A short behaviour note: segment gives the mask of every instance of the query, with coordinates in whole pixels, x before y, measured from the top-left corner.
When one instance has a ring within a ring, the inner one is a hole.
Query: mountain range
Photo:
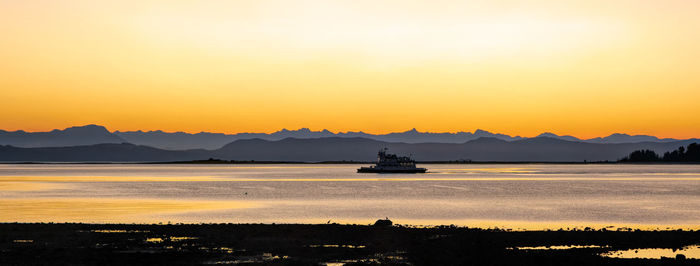
[[[201,160],[210,158],[245,161],[290,161],[307,162],[330,161],[373,161],[377,150],[386,147],[399,154],[413,154],[415,159],[421,161],[450,161],[461,160],[514,162],[518,161],[543,162],[615,161],[636,150],[649,149],[661,154],[700,140],[696,139],[679,140],[673,139],[660,139],[654,136],[615,134],[605,137],[582,140],[574,137],[545,133],[533,138],[526,138],[478,130],[474,132],[440,133],[420,132],[414,129],[404,132],[384,134],[372,134],[361,132],[334,133],[327,130],[313,131],[305,128],[297,130],[283,130],[272,133],[250,133],[228,134],[202,132],[194,134],[180,132],[170,133],[159,131],[110,132],[104,126],[88,125],[47,132],[0,131],[0,161],[26,162],[156,162]]]
[[[228,134],[203,132],[194,134],[181,132],[169,133],[161,131],[133,131],[125,132],[115,131],[114,134],[134,144],[145,145],[167,149],[194,149],[198,148],[211,149],[216,149],[236,140],[251,139],[260,139],[273,141],[288,138],[306,139],[335,137],[350,138],[364,138],[389,142],[420,143],[461,143],[483,137],[492,137],[509,141],[523,138],[518,136],[514,137],[502,134],[496,134],[481,130],[477,130],[473,133],[469,132],[447,133],[439,133],[419,132],[415,129],[403,132],[384,134],[372,134],[361,132],[342,132],[334,133],[327,130],[313,131],[307,128],[302,128],[297,130],[289,130],[285,129],[272,133],[248,133]]]
[[[10,145],[18,147],[57,147],[68,146],[87,145],[107,143],[120,143],[129,142],[115,134],[108,131],[105,127],[96,125],[87,125],[85,126],[70,127],[62,130],[57,129],[47,132],[26,132],[21,130],[17,131],[8,131],[0,130],[0,145]]]
[[[157,162],[199,160],[214,158],[227,160],[284,161],[310,162],[327,161],[374,161],[377,150],[384,147],[399,154],[413,154],[417,161],[451,161],[458,160],[520,162],[571,162],[617,160],[636,150],[649,149],[663,153],[698,140],[686,140],[670,142],[604,143],[593,143],[570,141],[547,137],[540,137],[509,141],[488,137],[484,137],[462,143],[412,143],[384,142],[366,138],[334,137],[304,139],[288,138],[273,141],[260,139],[236,140],[218,149],[212,150],[199,149],[189,150],[168,150],[127,143],[117,144],[101,144],[65,147],[22,148],[10,146],[0,146],[0,161],[30,162]]]
[[[373,134],[362,132],[342,132],[334,133],[327,130],[315,131],[305,128],[294,130],[285,129],[272,133],[244,133],[232,134],[201,132],[195,133],[152,131],[118,131],[110,132],[105,127],[97,125],[87,125],[45,132],[5,131],[0,129],[0,145],[10,145],[16,147],[34,148],[39,147],[59,147],[113,143],[128,143],[169,150],[207,149],[214,150],[237,140],[254,139],[273,141],[282,140],[288,138],[307,139],[336,137],[345,138],[363,138],[385,142],[397,142],[413,144],[420,143],[446,143],[459,144],[485,137],[508,141],[514,141],[528,139],[523,137],[488,132],[480,129],[473,132],[441,133],[420,132],[415,129],[403,132],[383,134]],[[577,142],[605,144],[613,144],[647,142],[675,142],[680,140],[667,138],[661,139],[653,136],[643,135],[630,135],[617,133],[609,136],[589,139],[581,139],[567,135],[561,136],[551,133],[543,133],[534,138],[542,137]]]

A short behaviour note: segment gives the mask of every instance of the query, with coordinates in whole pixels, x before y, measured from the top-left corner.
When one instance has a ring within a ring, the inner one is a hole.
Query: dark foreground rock
[[[381,219],[377,220],[374,224],[374,226],[386,227],[394,225],[393,224],[393,222],[387,218],[388,219]]]
[[[538,231],[516,232],[453,227],[411,228],[398,226],[308,225],[215,224],[191,225],[39,224],[14,224],[0,224],[0,265],[196,265],[219,264],[268,265],[324,265],[328,263],[343,263],[347,265],[597,265],[697,265],[700,261],[688,258],[654,260],[644,259],[614,259],[598,256],[603,252],[633,248],[675,248],[700,244],[700,231]],[[513,248],[527,246],[551,246],[555,245],[594,245],[600,247],[557,250],[530,250]]]

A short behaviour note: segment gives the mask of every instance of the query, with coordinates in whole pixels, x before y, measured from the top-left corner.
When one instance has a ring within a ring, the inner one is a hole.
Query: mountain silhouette
[[[333,137],[352,138],[364,138],[386,142],[421,143],[448,143],[459,144],[485,137],[495,138],[506,141],[514,141],[528,139],[520,136],[511,136],[504,134],[492,133],[484,130],[478,129],[473,132],[441,133],[423,132],[413,129],[407,131],[384,134],[373,134],[362,132],[344,132],[334,133],[327,130],[313,131],[307,128],[302,128],[298,130],[290,130],[284,129],[270,134],[262,133],[242,133],[234,134],[200,133],[192,134],[180,132],[168,133],[157,131],[144,132],[140,131],[122,132],[117,131],[114,133],[131,143],[169,149],[194,149],[198,148],[209,149],[217,149],[228,143],[238,140],[251,139],[255,138],[272,141],[288,138],[308,139]],[[680,140],[671,138],[661,139],[653,136],[641,135],[630,135],[617,133],[609,136],[589,139],[581,139],[567,135],[558,135],[547,132],[537,136],[578,142],[608,144],[644,142],[674,142]]]
[[[572,136],[566,135],[561,136],[553,133],[547,132],[546,132],[536,136],[539,137],[547,137],[552,138],[565,140],[570,141],[585,141],[578,138]]]
[[[523,138],[518,136],[514,137],[503,134],[497,134],[482,130],[477,130],[473,133],[468,132],[448,133],[441,133],[419,132],[415,128],[408,131],[384,134],[371,134],[363,132],[344,132],[334,133],[327,130],[317,131],[313,131],[307,128],[303,128],[296,130],[290,130],[284,129],[270,134],[262,133],[248,133],[228,134],[207,133],[205,132],[193,134],[180,132],[171,133],[167,133],[160,131],[149,131],[149,132],[137,131],[121,132],[117,131],[113,133],[131,143],[156,147],[167,149],[193,149],[197,148],[210,149],[217,149],[228,143],[236,140],[251,139],[255,138],[273,141],[291,138],[307,139],[332,137],[355,138],[359,137],[388,142],[423,143],[462,143],[482,137],[494,137],[510,141]]]
[[[145,146],[141,146],[125,143],[121,144],[101,144],[80,146],[64,147],[21,148],[9,146],[0,146],[0,161],[39,162],[138,162],[192,160],[204,158],[198,150],[178,151],[164,150]]]
[[[56,129],[49,132],[39,132],[11,131],[0,130],[0,145],[10,145],[18,147],[57,147],[68,146],[87,145],[109,143],[122,143],[127,141],[120,137],[108,131],[105,127],[97,125],[87,125],[83,126],[72,127],[61,130]]]
[[[641,142],[669,142],[678,141],[675,139],[668,138],[662,139],[653,136],[643,135],[632,135],[617,133],[601,138],[595,138],[587,140],[587,142],[596,143],[618,143]]]
[[[345,138],[365,138],[383,142],[420,143],[445,143],[460,144],[485,137],[508,141],[515,141],[529,139],[518,136],[511,136],[504,134],[493,133],[479,129],[472,132],[443,133],[421,132],[414,128],[408,131],[383,134],[373,134],[362,132],[342,132],[334,133],[327,130],[315,131],[305,128],[294,130],[283,129],[272,133],[247,133],[229,134],[204,132],[196,133],[152,131],[116,131],[111,133],[101,126],[95,125],[89,125],[80,127],[73,127],[62,130],[55,130],[48,132],[0,131],[0,145],[11,145],[17,147],[54,147],[87,145],[107,143],[129,143],[169,150],[203,149],[216,150],[231,142],[248,139],[261,139],[271,141],[276,141],[288,138],[307,139],[336,137]],[[545,132],[536,137],[545,137],[577,142],[605,144],[616,144],[642,142],[674,142],[679,140],[673,139],[661,139],[653,136],[641,135],[631,135],[616,133],[609,136],[589,139],[580,139],[572,136],[564,135],[560,136],[549,132]]]
[[[552,162],[615,161],[636,150],[652,150],[660,154],[697,141],[689,140],[670,142],[648,142],[611,144],[578,142],[546,137],[540,137],[510,141],[489,137],[485,137],[462,143],[410,143],[386,142],[365,138],[330,137],[309,139],[289,138],[273,141],[261,139],[236,140],[217,150],[167,150],[132,144],[104,144],[69,147],[35,148],[21,148],[9,146],[0,146],[0,161],[65,162],[154,162],[197,160],[212,158],[227,160],[286,161],[316,162],[323,161],[374,161],[378,149],[385,147],[398,154],[413,154],[417,161],[448,161],[461,160],[515,162]]]

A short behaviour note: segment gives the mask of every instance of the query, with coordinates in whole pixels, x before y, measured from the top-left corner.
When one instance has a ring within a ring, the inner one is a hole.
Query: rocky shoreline
[[[385,221],[373,226],[328,224],[317,225],[295,224],[177,224],[173,225],[139,224],[74,224],[36,223],[32,224],[10,223],[0,224],[0,265],[122,265],[126,264],[173,265],[235,264],[252,265],[520,265],[696,265],[700,260],[681,256],[658,259],[619,259],[600,255],[622,250],[645,248],[669,248],[674,250],[700,244],[700,231],[649,231],[622,229],[616,231],[596,230],[513,231],[445,226],[422,228],[391,225]]]

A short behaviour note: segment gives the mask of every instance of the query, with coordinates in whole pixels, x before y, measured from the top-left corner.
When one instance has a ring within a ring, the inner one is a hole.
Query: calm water
[[[451,224],[482,227],[503,227],[517,229],[592,227],[609,226],[643,228],[700,228],[700,165],[549,165],[545,164],[489,165],[421,165],[431,172],[426,174],[357,174],[354,170],[361,165],[65,165],[0,165],[0,222],[145,222],[320,223],[333,222],[366,224],[387,216],[396,223],[420,225]]]

